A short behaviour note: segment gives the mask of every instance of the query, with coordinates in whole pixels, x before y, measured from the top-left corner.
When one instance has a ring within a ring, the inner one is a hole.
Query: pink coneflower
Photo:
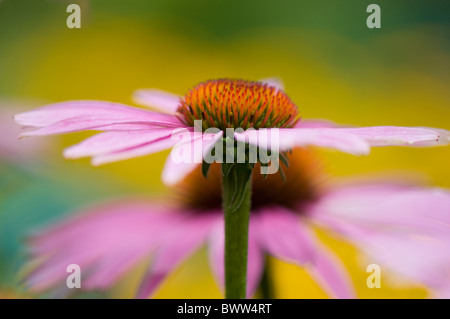
[[[270,175],[265,179],[255,171],[252,176],[253,188],[248,247],[247,296],[252,296],[259,285],[264,267],[264,255],[268,254],[305,268],[330,297],[351,298],[356,296],[351,279],[335,254],[318,240],[312,225],[325,226],[330,232],[350,241],[369,257],[370,263],[379,263],[383,269],[414,282],[422,284],[433,290],[435,296],[448,296],[450,285],[449,267],[450,263],[450,213],[450,192],[441,189],[420,187],[397,183],[380,182],[350,183],[339,186],[324,182],[323,174],[311,149],[296,148],[289,157],[289,168],[282,164],[286,177],[284,181],[280,175]],[[224,233],[220,186],[221,172],[218,164],[213,164],[205,180],[199,167],[177,186],[177,205],[165,205],[143,200],[120,201],[96,206],[33,237],[29,244],[33,259],[43,262],[26,278],[31,291],[38,292],[50,289],[65,293],[66,266],[70,264],[79,264],[82,272],[81,288],[85,290],[109,288],[136,265],[146,259],[151,260],[136,297],[145,298],[152,295],[166,276],[205,242],[208,246],[211,268],[221,287],[224,281]]]
[[[163,171],[163,180],[168,184],[176,184],[196,168],[198,162],[203,162],[202,171],[206,177],[210,166],[211,150],[217,162],[222,164],[222,194],[221,198],[224,215],[225,249],[225,282],[227,298],[244,298],[246,294],[247,254],[249,239],[249,217],[251,206],[252,188],[251,175],[257,161],[253,161],[254,147],[264,154],[272,153],[277,156],[266,161],[260,158],[261,170],[266,177],[268,164],[278,163],[278,158],[287,163],[286,152],[294,147],[315,146],[327,147],[352,154],[368,154],[371,146],[405,145],[412,146],[426,146],[450,143],[448,131],[437,129],[394,127],[343,128],[320,122],[301,122],[298,108],[275,82],[250,82],[241,80],[221,79],[198,84],[182,98],[153,90],[136,92],[137,101],[163,109],[170,114],[157,113],[112,103],[89,101],[60,103],[15,116],[21,125],[38,127],[24,136],[46,135],[87,130],[101,130],[106,132],[94,136],[66,150],[65,156],[71,158],[93,156],[93,164],[101,164],[149,154],[180,145],[175,133],[182,131],[190,137],[182,145],[189,145],[192,152],[187,161],[180,162],[175,160],[181,147],[174,147]],[[236,160],[235,154],[246,148],[250,151]],[[265,248],[278,245],[275,240]],[[225,152],[219,150],[216,146],[225,146]],[[199,135],[199,125],[202,129]]]
[[[234,132],[235,140],[257,144],[274,128],[279,128],[279,142],[276,146],[282,151],[301,146],[316,146],[329,148],[356,155],[365,155],[369,153],[372,146],[430,146],[450,143],[449,131],[430,128],[382,126],[355,128],[340,127],[325,121],[301,121],[298,108],[283,91],[282,83],[272,80],[264,80],[260,82],[249,82],[241,80],[222,79],[204,82],[194,87],[183,97],[154,89],[137,91],[134,96],[137,103],[157,109],[160,113],[116,103],[97,101],[72,101],[53,104],[28,112],[16,115],[15,120],[22,125],[36,129],[22,133],[21,137],[51,135],[89,130],[105,131],[65,150],[64,157],[71,158],[92,157],[92,165],[98,165],[150,154],[174,147],[179,141],[171,136],[178,129],[194,130],[194,120],[201,120],[203,129],[214,127],[222,131],[216,134],[204,133],[202,137],[205,147],[221,139],[226,128],[255,128],[244,133]],[[163,171],[162,180],[169,185],[176,184],[195,168],[198,162],[175,163],[169,155]],[[193,137],[191,141],[193,150],[201,153],[192,155],[195,158],[202,155],[202,149],[195,148],[194,144],[198,138]]]

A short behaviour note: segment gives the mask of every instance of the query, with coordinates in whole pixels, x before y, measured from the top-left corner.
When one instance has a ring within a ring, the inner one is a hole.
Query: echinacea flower
[[[72,132],[92,129],[106,131],[66,150],[65,156],[73,158],[88,156],[93,156],[93,164],[100,164],[149,154],[174,147],[163,171],[163,179],[168,185],[177,183],[203,161],[202,171],[206,178],[211,164],[215,161],[222,164],[222,205],[224,216],[224,265],[226,298],[244,298],[246,294],[247,260],[247,251],[252,252],[251,244],[252,228],[249,224],[252,192],[251,176],[256,163],[260,163],[262,173],[267,177],[267,166],[275,163],[278,172],[278,158],[287,163],[286,152],[295,147],[312,145],[331,148],[351,154],[367,154],[372,146],[404,145],[423,146],[446,144],[450,142],[448,131],[438,129],[391,127],[344,128],[317,122],[309,123],[301,122],[298,108],[275,82],[250,82],[241,80],[221,79],[198,84],[183,97],[178,97],[159,91],[138,91],[136,100],[167,110],[170,114],[157,113],[111,103],[89,101],[60,103],[16,116],[16,120],[21,124],[38,128],[23,134],[30,136],[45,135]],[[188,146],[187,160],[180,162],[176,160],[181,145],[182,152]],[[255,159],[254,147],[262,154],[275,154],[275,158]],[[310,251],[305,249],[299,256],[297,250],[294,255],[302,261]],[[275,238],[266,244],[268,250],[278,245]],[[187,140],[178,141],[180,131],[189,136]],[[274,224],[283,212],[278,212],[277,217],[270,221]],[[319,253],[316,262],[320,265],[322,261]],[[303,232],[299,238],[307,238]],[[330,276],[328,271],[322,275]]]
[[[16,115],[15,119],[19,124],[35,129],[22,133],[21,137],[50,135],[90,130],[103,131],[65,150],[64,157],[71,158],[92,157],[92,165],[98,165],[150,154],[174,147],[180,141],[173,137],[173,133],[181,129],[194,132],[194,121],[201,120],[202,129],[215,128],[220,131],[214,134],[205,132],[198,135],[192,134],[190,141],[193,151],[193,160],[180,163],[173,160],[172,156],[168,157],[162,176],[164,182],[169,185],[176,184],[195,168],[205,151],[224,136],[223,131],[229,128],[242,128],[244,132],[234,132],[234,139],[254,145],[264,142],[264,148],[276,147],[276,151],[285,151],[294,147],[311,146],[325,147],[356,155],[368,154],[371,146],[428,146],[450,144],[450,135],[448,131],[434,128],[383,126],[367,127],[340,127],[325,121],[301,121],[299,110],[286,94],[280,81],[273,79],[251,82],[240,80],[223,79],[207,81],[192,88],[184,97],[154,89],[135,91],[134,98],[138,104],[155,108],[157,112],[116,103],[97,101],[72,101],[53,104],[28,112]],[[273,129],[277,129],[278,137],[276,145],[268,145],[266,139]],[[194,145],[199,139],[203,146],[197,149]]]
[[[311,149],[297,148],[289,156],[290,166],[283,165],[286,177],[284,181],[280,175],[270,175],[265,179],[255,171],[252,176],[253,186],[248,249],[247,296],[252,296],[259,285],[264,267],[264,255],[268,254],[305,268],[330,297],[351,298],[356,296],[351,279],[340,261],[332,251],[319,241],[312,226],[323,226],[333,234],[339,234],[341,239],[349,240],[368,256],[370,261],[397,275],[430,288],[436,296],[448,297],[450,289],[450,192],[442,189],[414,186],[403,183],[377,182],[334,184],[325,179],[314,153]],[[144,298],[152,295],[167,275],[204,243],[208,246],[211,267],[218,282],[223,286],[224,276],[224,230],[221,209],[220,165],[212,164],[207,178],[203,177],[199,166],[176,187],[177,205],[156,203],[146,200],[126,200],[95,206],[32,237],[29,243],[32,259],[41,263],[29,275],[26,281],[32,291],[39,292],[46,290],[65,291],[66,265],[78,263],[82,272],[81,288],[85,290],[109,288],[141,261],[151,260],[147,270],[141,281],[137,297]]]

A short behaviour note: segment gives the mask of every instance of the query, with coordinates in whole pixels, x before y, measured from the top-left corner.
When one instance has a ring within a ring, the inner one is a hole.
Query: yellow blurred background
[[[254,80],[274,76],[282,77],[288,94],[299,107],[303,118],[325,118],[341,123],[364,126],[381,125],[426,126],[450,129],[450,42],[449,23],[450,7],[442,1],[377,1],[381,8],[382,29],[367,29],[366,22],[368,1],[237,1],[191,1],[137,0],[125,1],[101,0],[83,1],[5,0],[0,2],[0,107],[12,114],[49,103],[74,99],[98,99],[132,104],[131,93],[137,88],[159,88],[182,95],[196,83],[209,79],[228,77]],[[139,194],[153,198],[169,193],[160,180],[160,175],[167,152],[95,168],[90,167],[89,160],[66,161],[62,157],[62,149],[81,140],[88,135],[79,133],[36,141],[44,144],[45,152],[17,153],[16,158],[0,152],[0,297],[28,296],[19,282],[19,270],[25,258],[24,240],[30,230],[56,220],[87,204],[111,197]],[[369,157],[358,157],[325,151],[319,152],[331,177],[341,178],[402,172],[416,175],[428,185],[450,187],[450,147],[419,149],[392,147],[374,149]],[[155,298],[221,298],[222,294],[214,282],[204,248],[169,277]],[[360,298],[424,298],[426,291],[413,283],[406,289],[384,280],[381,289],[367,289],[365,268],[355,248],[319,230],[319,237],[340,256],[350,272]],[[327,298],[318,286],[298,267],[270,258],[277,298]],[[106,296],[132,298],[143,271],[143,267],[127,276]],[[78,3],[82,9],[82,29],[68,29],[66,8],[69,3]],[[9,119],[2,115],[2,123]]]

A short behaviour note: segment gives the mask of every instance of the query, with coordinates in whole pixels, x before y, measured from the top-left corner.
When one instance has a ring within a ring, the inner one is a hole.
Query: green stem
[[[226,299],[242,299],[246,298],[247,267],[248,239],[249,220],[251,200],[251,168],[246,164],[235,164],[224,174],[222,183],[223,193],[223,208],[225,220],[225,295]]]

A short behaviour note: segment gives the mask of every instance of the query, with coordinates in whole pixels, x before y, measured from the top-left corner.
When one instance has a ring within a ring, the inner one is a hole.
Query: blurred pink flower
[[[247,131],[234,133],[234,139],[256,145],[274,128],[279,128],[279,150],[284,151],[294,147],[311,146],[325,147],[356,155],[368,154],[371,146],[430,146],[450,143],[450,134],[447,130],[429,128],[382,126],[357,128],[353,127],[340,127],[325,121],[299,121],[300,117],[298,109],[284,92],[282,82],[272,79],[250,82],[224,79],[204,82],[195,87],[182,97],[154,89],[137,91],[134,96],[137,103],[154,108],[161,112],[155,112],[116,103],[97,101],[73,101],[54,104],[32,111],[16,115],[15,120],[22,125],[36,128],[21,135],[24,136],[38,136],[58,134],[89,130],[105,131],[65,150],[64,154],[66,158],[92,157],[92,165],[98,165],[150,154],[174,147],[179,141],[170,137],[175,129],[193,130],[194,120],[202,120],[203,128],[215,127],[221,130],[218,134],[204,133],[197,136],[193,135],[190,141],[192,146],[201,138],[203,149],[194,149],[194,159],[203,156],[204,152],[223,136],[223,130],[228,127],[241,127]],[[170,155],[163,170],[162,180],[169,185],[176,184],[197,166],[194,160],[189,163],[175,163]],[[257,130],[246,130],[253,127]]]
[[[312,225],[323,226],[354,244],[374,262],[413,282],[420,283],[433,290],[436,296],[448,296],[450,284],[450,192],[440,189],[379,182],[352,183],[337,187],[322,184],[322,176],[312,153],[305,149],[294,149],[289,159],[292,164],[285,168],[286,182],[278,175],[270,175],[264,180],[260,174],[253,174],[252,208],[249,232],[247,294],[251,297],[258,286],[264,266],[264,253],[305,268],[330,297],[356,298],[353,284],[343,265],[333,252],[322,244],[315,235]],[[82,289],[107,289],[139,262],[151,258],[150,266],[141,282],[137,297],[144,298],[151,295],[168,274],[203,244],[207,242],[212,270],[218,282],[223,286],[224,274],[224,232],[220,193],[220,167],[214,163],[206,180],[198,168],[176,187],[181,198],[175,207],[144,201],[124,201],[93,207],[76,217],[43,231],[30,240],[30,250],[34,260],[45,260],[26,278],[30,289],[35,292],[65,287],[66,267],[70,264],[78,264],[82,271]]]

